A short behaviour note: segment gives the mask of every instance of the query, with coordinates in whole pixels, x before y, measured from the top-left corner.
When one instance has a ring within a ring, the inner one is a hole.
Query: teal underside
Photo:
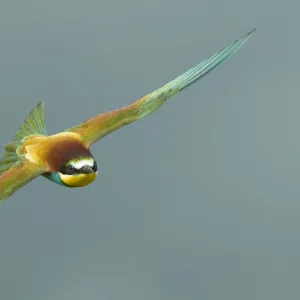
[[[58,172],[53,172],[51,173],[44,173],[43,176],[51,181],[55,183],[66,187],[71,187],[67,185],[62,182],[61,180]]]

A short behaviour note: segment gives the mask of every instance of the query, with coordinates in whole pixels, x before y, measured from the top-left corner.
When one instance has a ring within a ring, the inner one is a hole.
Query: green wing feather
[[[0,161],[0,176],[4,172],[12,167],[19,162],[20,157],[18,154],[18,148],[22,145],[23,139],[30,135],[46,135],[46,132],[44,118],[44,102],[40,102],[28,115],[20,128],[16,133],[12,141],[4,146],[4,152],[3,156]]]
[[[28,160],[23,157],[19,157],[19,160],[9,169],[4,172],[0,175],[0,202],[11,196],[14,193],[23,186],[44,172],[45,172],[45,169],[32,162]]]
[[[36,164],[26,159],[25,155],[19,155],[18,150],[21,146],[25,138],[31,135],[46,135],[44,116],[44,102],[40,102],[29,114],[20,128],[16,133],[12,141],[4,146],[4,153],[2,158],[0,161],[0,202],[10,196],[20,188],[36,177],[45,172],[44,166]]]
[[[104,113],[94,117],[75,127],[69,129],[66,131],[77,132],[82,138],[82,140],[88,147],[101,138],[123,126],[133,122],[156,111],[164,102],[204,76],[234,54],[238,50],[240,49],[249,38],[255,29],[229,45],[221,51],[215,54],[189,70],[172,81],[130,105],[113,111]]]
[[[26,118],[19,130],[16,133],[13,141],[18,141],[18,142],[22,141],[23,138],[28,136],[34,134],[46,135],[45,123],[44,118],[44,102],[40,102],[29,114]]]

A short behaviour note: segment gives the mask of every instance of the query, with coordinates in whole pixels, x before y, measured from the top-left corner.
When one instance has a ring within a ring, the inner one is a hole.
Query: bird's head
[[[62,182],[68,186],[73,187],[82,187],[87,185],[91,183],[96,179],[97,175],[97,166],[96,162],[93,157],[80,157],[82,158],[73,159],[63,164],[59,171],[59,176]]]

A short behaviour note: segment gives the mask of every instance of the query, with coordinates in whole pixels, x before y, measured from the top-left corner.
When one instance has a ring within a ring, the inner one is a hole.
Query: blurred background
[[[256,27],[256,31],[240,51],[202,80],[179,95],[153,115],[113,133],[91,148],[99,164],[98,181],[82,189],[69,189],[56,185],[41,177],[31,182],[0,207],[0,296],[6,300],[98,299],[107,300],[198,300],[299,299],[300,270],[300,219],[300,146],[299,137],[300,119],[299,62],[297,58],[300,50],[298,3],[294,1],[182,0],[139,1],[135,0],[80,1],[63,0],[41,1],[2,0],[0,6],[0,112],[1,144],[8,143],[31,109],[41,100],[46,101],[46,122],[49,135],[62,131],[99,113],[126,105],[159,87]]]

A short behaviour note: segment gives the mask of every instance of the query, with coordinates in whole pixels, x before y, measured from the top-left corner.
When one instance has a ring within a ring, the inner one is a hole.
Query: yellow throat
[[[60,173],[60,177],[63,183],[64,183],[69,186],[74,187],[82,187],[87,185],[91,183],[95,180],[97,176],[97,172],[95,173],[81,174],[67,175]]]

